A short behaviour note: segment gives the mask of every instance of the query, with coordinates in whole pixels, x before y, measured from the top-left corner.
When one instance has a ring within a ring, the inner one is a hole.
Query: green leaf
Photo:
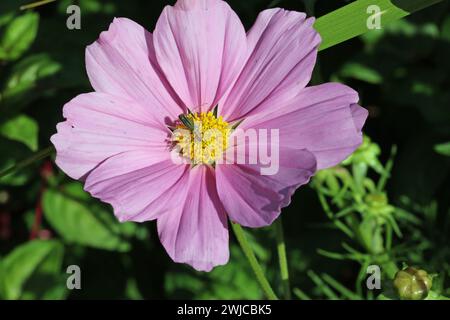
[[[430,291],[428,295],[425,299],[426,300],[446,300],[446,301],[450,300],[450,298],[449,298],[434,291]]]
[[[16,18],[9,23],[0,41],[0,60],[14,60],[20,57],[33,43],[37,34],[39,22],[39,15],[31,11]]]
[[[115,231],[112,226],[107,224],[101,218],[104,213],[103,209],[98,208],[94,211],[87,208],[83,203],[73,199],[66,195],[54,190],[49,190],[44,193],[43,200],[43,205],[45,217],[54,229],[69,243],[78,244],[101,249],[123,251],[128,251],[130,247],[129,243],[118,234]]]
[[[14,66],[11,75],[7,80],[6,89],[10,90],[17,87],[29,87],[34,84],[39,80],[46,77],[53,75],[61,70],[61,65],[57,62],[52,59],[49,55],[45,54],[36,54],[28,57],[22,60]]]
[[[323,39],[319,50],[323,50],[345,41],[363,34],[369,31],[376,32],[380,30],[370,30],[367,25],[368,18],[374,13],[367,13],[368,7],[375,5],[380,8],[381,27],[391,22],[402,18],[414,12],[442,1],[443,0],[359,0],[351,3],[322,17],[318,18],[314,26]]]
[[[351,78],[359,80],[364,81],[371,84],[380,84],[383,79],[381,75],[376,70],[369,67],[365,65],[358,63],[352,62],[343,66],[339,73],[340,76],[346,78]]]
[[[445,142],[447,143],[438,144],[434,146],[434,150],[438,153],[446,156],[450,156],[450,142]]]
[[[6,138],[0,135],[0,185],[5,185],[20,186],[26,184],[29,179],[33,174],[32,167],[28,168],[20,167],[23,170],[18,170],[14,173],[9,170],[15,166],[23,159],[27,158],[32,154],[28,147],[23,144]],[[27,163],[28,166],[31,163]]]
[[[1,97],[7,108],[10,105],[23,103],[22,105],[34,98],[35,94],[42,94],[42,90],[45,86],[44,80],[58,73],[61,69],[61,65],[46,54],[36,54],[23,59],[12,68],[11,75],[6,80],[6,85],[2,93]],[[32,95],[31,90],[35,90]]]
[[[442,22],[441,33],[441,37],[443,40],[450,41],[450,16],[447,16],[443,23]]]
[[[52,294],[57,286],[61,293],[61,283],[65,285],[64,281],[59,281],[61,277],[61,267],[64,249],[61,243],[55,240],[36,240],[24,244],[15,248],[10,254],[3,259],[2,263],[4,287],[4,295],[6,299],[13,299],[26,298],[24,299],[36,298],[43,299],[56,297]]]
[[[14,13],[12,12],[8,12],[4,14],[1,14],[0,17],[0,27],[1,27],[9,23],[14,17]]]
[[[38,145],[38,133],[39,127],[35,120],[25,115],[19,115],[15,117],[0,125],[0,134],[12,140],[16,141],[21,142],[27,146],[33,151],[37,151]]]
[[[29,2],[29,0],[17,0],[13,1],[0,1],[0,27],[1,27],[7,24],[14,19],[19,7],[27,2]]]
[[[6,274],[4,269],[3,264],[1,257],[0,258],[0,300],[2,300],[6,299],[5,284]]]
[[[90,194],[83,190],[83,184],[79,182],[72,182],[64,185],[62,189],[63,189],[64,194],[73,199],[81,202],[87,204],[90,208],[90,210],[94,212],[99,220],[106,225],[114,233],[119,234],[124,237],[127,238],[135,237],[142,240],[148,237],[147,230],[143,224],[138,224],[133,222],[129,222],[119,223],[109,210],[105,210],[95,201],[91,201],[93,200]]]

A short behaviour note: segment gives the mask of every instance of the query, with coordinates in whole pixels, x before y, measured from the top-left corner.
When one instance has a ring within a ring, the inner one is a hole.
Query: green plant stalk
[[[394,159],[396,155],[397,151],[397,146],[394,145],[391,149],[391,153],[388,161],[380,179],[378,182],[377,187],[377,191],[381,193],[384,189],[386,185],[387,181],[390,177],[394,162]]]
[[[305,293],[300,289],[298,288],[294,288],[293,291],[294,294],[298,299],[303,300],[311,300],[311,298]]]
[[[21,169],[26,167],[51,155],[54,151],[54,147],[50,146],[37,152],[30,157],[24,160],[19,162],[13,166],[4,170],[0,172],[0,178],[1,178],[14,172]]]
[[[322,279],[329,285],[337,291],[344,297],[351,300],[360,300],[363,298],[362,297],[349,290],[344,286],[328,274],[322,274]]]
[[[395,275],[399,269],[395,262],[395,261],[392,260],[392,258],[387,250],[385,248],[385,251],[381,254],[375,257],[374,261],[372,261],[376,264],[381,266],[381,268],[386,275],[389,279],[393,279]]]
[[[353,239],[355,235],[354,235],[353,231],[348,228],[345,224],[338,219],[336,219],[328,204],[324,195],[321,191],[322,190],[318,190],[317,194],[319,198],[320,203],[328,218],[333,222],[335,226],[348,236],[348,237]]]
[[[270,284],[265,276],[263,271],[251,247],[244,234],[242,227],[238,223],[231,222],[231,226],[242,249],[255,275],[257,280],[261,287],[266,297],[270,300],[278,300],[278,298],[274,292]]]
[[[53,2],[57,1],[55,0],[42,0],[40,1],[36,1],[36,2],[25,5],[20,6],[20,10],[24,10],[36,8],[36,7],[40,6]]]
[[[287,259],[286,249],[283,229],[282,220],[280,216],[274,224],[276,237],[278,257],[279,259],[279,264],[281,277],[284,293],[284,298],[289,300],[292,298],[291,295],[288,266]]]
[[[369,31],[375,32],[378,30],[369,30],[367,24],[368,18],[375,13],[366,12],[371,5],[377,5],[380,9],[381,28],[391,22],[402,18],[414,12],[443,1],[441,0],[358,0],[321,17],[316,20],[314,27],[318,31],[322,38],[322,43],[318,50],[323,50],[350,39],[358,36]]]
[[[339,300],[339,298],[327,284],[312,270],[308,270],[307,274],[316,285],[328,299],[335,300]]]
[[[361,262],[361,266],[356,280],[356,291],[359,296],[363,296],[363,289],[365,286],[364,280],[367,275],[367,269],[370,264],[369,260],[366,258],[365,260]]]

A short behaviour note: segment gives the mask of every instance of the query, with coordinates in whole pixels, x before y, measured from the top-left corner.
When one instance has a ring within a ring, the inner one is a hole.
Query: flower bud
[[[412,267],[408,267],[403,270],[397,272],[394,279],[393,283],[399,297],[403,300],[420,300],[426,298],[432,286],[432,279],[426,271],[417,269]]]

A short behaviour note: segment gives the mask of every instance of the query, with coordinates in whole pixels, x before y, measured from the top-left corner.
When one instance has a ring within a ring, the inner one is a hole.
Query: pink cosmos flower
[[[315,171],[336,165],[350,155],[362,142],[361,130],[368,112],[358,105],[358,93],[343,84],[333,83],[307,87],[316,59],[320,37],[312,27],[314,20],[302,13],[273,8],[261,12],[251,30],[246,33],[240,20],[226,2],[219,0],[178,0],[177,4],[164,8],[152,34],[130,19],[115,18],[108,31],[102,32],[99,39],[86,48],[86,68],[94,92],[79,95],[64,106],[65,121],[57,125],[57,132],[51,139],[57,150],[56,164],[71,177],[85,182],[85,189],[94,196],[112,205],[118,220],[142,222],[156,219],[160,240],[173,261],[191,264],[197,270],[210,270],[215,266],[224,264],[229,260],[227,218],[246,227],[269,226],[278,216],[282,207],[287,206],[294,191],[309,180]],[[265,176],[259,173],[260,164],[216,164],[207,161],[194,165],[172,162],[173,144],[171,126],[177,126],[177,120],[182,114],[186,116],[209,117],[213,127],[220,121],[227,126],[242,120],[239,129],[279,129],[279,169],[277,175]],[[208,113],[216,107],[220,118]]]

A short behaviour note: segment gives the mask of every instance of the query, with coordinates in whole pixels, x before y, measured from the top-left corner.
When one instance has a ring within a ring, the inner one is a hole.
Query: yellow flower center
[[[232,128],[229,125],[221,116],[217,117],[211,112],[204,112],[183,114],[179,116],[180,120],[177,124],[172,136],[172,141],[182,156],[190,160],[192,164],[213,164],[228,146],[228,138]]]

